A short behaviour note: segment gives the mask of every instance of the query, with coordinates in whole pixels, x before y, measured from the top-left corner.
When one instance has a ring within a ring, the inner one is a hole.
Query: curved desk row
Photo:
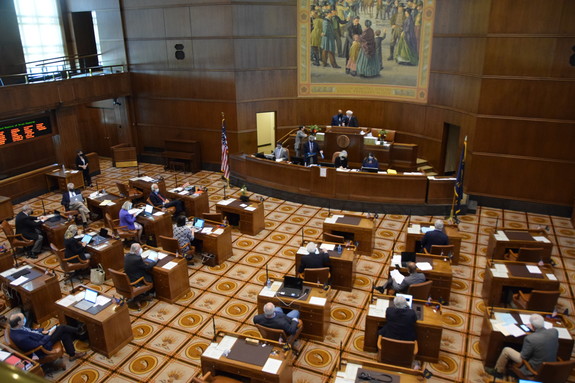
[[[230,155],[231,176],[241,182],[251,185],[251,189],[255,191],[254,185],[284,193],[289,193],[316,198],[373,203],[410,204],[450,204],[453,196],[454,179],[446,177],[428,177],[424,175],[407,175],[401,174],[393,175],[352,171],[342,172],[334,168],[313,166],[309,167],[288,163],[278,162],[257,158],[252,155]]]

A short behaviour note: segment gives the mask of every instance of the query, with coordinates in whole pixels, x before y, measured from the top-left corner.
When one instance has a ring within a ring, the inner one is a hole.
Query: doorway
[[[71,15],[75,44],[76,52],[78,55],[78,65],[82,73],[87,73],[89,68],[97,67],[99,63],[98,56],[97,57],[98,52],[92,12],[72,12]]]
[[[459,156],[459,145],[460,127],[449,123],[444,123],[443,140],[442,138],[443,145],[442,149],[444,162],[443,171],[443,175],[455,175],[458,166]]]
[[[274,149],[275,145],[276,112],[261,112],[256,114],[257,140],[257,152],[270,153]]]

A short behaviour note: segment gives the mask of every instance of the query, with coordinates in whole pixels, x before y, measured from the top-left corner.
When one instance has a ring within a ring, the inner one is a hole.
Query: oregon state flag
[[[461,202],[463,195],[463,189],[464,173],[466,154],[467,141],[467,137],[465,137],[464,144],[461,154],[460,161],[457,173],[456,181],[454,187],[454,206],[452,209],[452,216],[456,216],[460,213],[461,209]]]

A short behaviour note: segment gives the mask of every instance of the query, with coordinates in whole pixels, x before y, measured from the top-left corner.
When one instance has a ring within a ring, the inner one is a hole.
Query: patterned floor
[[[256,297],[264,281],[266,263],[274,277],[294,272],[294,256],[301,239],[302,226],[307,239],[320,238],[327,210],[277,199],[269,196],[261,196],[265,199],[266,229],[254,237],[233,231],[234,255],[222,265],[211,267],[197,265],[188,269],[192,292],[173,305],[155,300],[146,304],[141,312],[131,311],[134,340],[110,359],[90,351],[86,344],[78,343],[76,348],[89,352],[85,359],[70,363],[66,357],[67,370],[52,376],[50,380],[60,382],[186,382],[199,373],[200,355],[209,344],[212,335],[211,318],[215,317],[218,329],[257,334],[251,320],[256,313]],[[569,326],[573,331],[574,292],[569,280],[575,280],[575,232],[569,220],[565,218],[479,207],[475,215],[464,216],[459,227],[464,234],[461,265],[454,266],[454,279],[450,305],[444,308],[444,329],[439,363],[425,365],[434,375],[428,382],[483,382],[486,376],[478,352],[478,344],[484,306],[480,294],[489,232],[499,218],[499,226],[522,228],[548,226],[549,235],[554,244],[553,258],[557,264],[556,274],[561,283],[562,296],[559,301],[560,308],[568,308],[571,314]],[[345,353],[356,357],[375,358],[375,354],[362,352],[364,326],[369,289],[374,281],[379,284],[386,279],[388,272],[386,265],[392,252],[404,250],[407,216],[403,215],[381,215],[376,221],[376,241],[373,256],[359,256],[353,292],[336,292],[332,307],[330,328],[325,342],[304,341],[302,354],[294,361],[294,382],[303,383],[328,382],[334,380],[338,345],[343,342]],[[223,183],[219,174],[203,171],[192,175],[178,175],[178,181],[206,186],[209,190],[211,210],[215,210],[214,204],[223,198]],[[136,168],[115,169],[107,159],[101,159],[103,174],[94,178],[100,187],[115,192],[115,182],[136,176]],[[60,208],[60,193],[50,193],[29,201],[36,211],[41,211],[43,198],[47,210]],[[151,176],[164,175],[168,188],[175,185],[175,176],[157,165],[143,164],[139,171]],[[44,252],[35,263],[55,270],[61,276],[57,260],[50,252]],[[112,295],[114,290],[111,280],[98,288]],[[437,217],[411,216],[411,222],[429,221]],[[61,283],[62,290],[66,293],[70,287]],[[17,213],[23,204],[17,204],[14,209]]]

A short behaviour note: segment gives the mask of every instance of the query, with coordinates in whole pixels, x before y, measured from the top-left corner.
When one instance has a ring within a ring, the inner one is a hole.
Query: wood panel
[[[2,76],[2,82],[6,85],[14,84],[23,82],[23,79],[3,77],[7,75],[24,73],[26,72],[25,61],[16,14],[13,1],[9,1],[0,2],[0,19],[3,23],[0,23],[0,52],[2,52],[2,60],[0,60],[0,76]]]
[[[484,37],[470,36],[438,36],[433,38],[433,49],[431,61],[431,70],[435,71],[455,73],[467,73],[479,75],[483,72],[483,60],[485,49],[485,43],[486,39]],[[430,86],[430,92],[435,91]]]
[[[50,165],[45,167],[41,167],[29,172],[23,173],[13,177],[4,180],[0,180],[0,195],[10,197],[13,203],[17,203],[33,196],[42,194],[48,191],[45,175],[46,173],[58,168],[58,165]]]
[[[564,4],[570,3],[570,0],[548,0],[543,2],[537,1],[524,1],[518,2],[515,0],[491,0],[491,12],[489,20],[489,33],[525,33],[545,35],[545,34],[558,33],[562,28],[563,23],[567,23],[567,19],[562,16]],[[572,17],[573,13],[571,13],[571,21],[569,22],[572,26]],[[513,17],[509,17],[512,13]]]
[[[443,0],[436,0],[436,14],[434,22],[434,34],[455,34],[459,35],[474,34],[482,34],[487,32],[491,5],[492,1],[478,0],[455,1]]]

